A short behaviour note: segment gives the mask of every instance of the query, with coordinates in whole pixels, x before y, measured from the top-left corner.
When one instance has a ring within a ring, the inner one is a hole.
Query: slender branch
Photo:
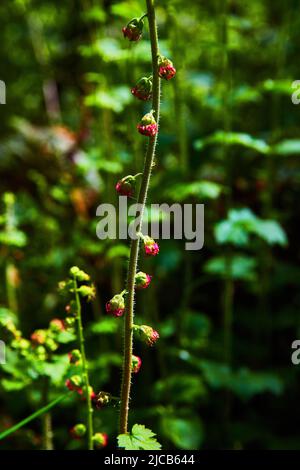
[[[93,411],[90,390],[88,368],[85,351],[84,339],[82,322],[81,309],[81,305],[78,290],[77,281],[74,275],[74,281],[75,297],[77,312],[77,319],[78,333],[79,345],[81,354],[83,377],[85,389],[86,406],[87,420],[87,428],[88,446],[88,450],[93,450]]]
[[[121,392],[120,419],[120,434],[128,433],[128,419],[131,383],[131,368],[133,340],[133,330],[132,330],[134,315],[135,283],[135,275],[137,270],[137,266],[139,247],[139,236],[136,240],[132,240],[130,254],[127,281],[127,289],[126,310],[124,324],[124,346],[123,369]],[[154,5],[154,0],[146,0],[151,45],[153,82],[152,87],[152,108],[155,113],[154,115],[157,123],[159,123],[160,105],[160,79],[158,75],[158,64],[157,60],[158,54],[158,39]],[[152,167],[154,159],[157,135],[149,138],[144,164],[143,175],[138,198],[138,202],[140,211],[140,222],[137,228],[137,232],[141,232],[143,215],[145,207]]]
[[[71,392],[65,394],[60,396],[54,400],[44,407],[39,409],[31,415],[26,418],[10,428],[0,434],[0,440],[4,439],[24,426],[35,419],[46,413],[55,406],[67,397],[71,395]]]

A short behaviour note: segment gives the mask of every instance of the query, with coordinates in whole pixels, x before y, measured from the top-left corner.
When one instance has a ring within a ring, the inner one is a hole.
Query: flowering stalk
[[[87,430],[88,446],[88,450],[93,450],[93,422],[92,418],[93,412],[89,381],[88,368],[85,351],[84,339],[82,322],[81,311],[81,305],[79,295],[77,282],[76,275],[73,276],[74,284],[75,298],[77,313],[77,321],[79,344],[81,354],[82,368],[85,392],[86,403],[87,421]]]
[[[126,434],[128,431],[128,419],[130,392],[131,385],[132,363],[133,331],[134,308],[135,290],[135,278],[137,270],[137,266],[140,237],[132,241],[131,246],[126,289],[128,293],[126,300],[126,311],[124,323],[124,346],[123,369],[121,392],[120,417],[119,430],[120,434]],[[146,0],[150,39],[151,43],[152,67],[152,107],[157,125],[159,123],[160,105],[160,78],[158,74],[158,39],[154,5],[154,0]],[[141,232],[141,227],[151,174],[151,169],[153,164],[157,139],[157,133],[150,136],[145,158],[143,174],[138,199],[138,203],[141,210],[140,215],[140,223],[137,228],[137,232]]]

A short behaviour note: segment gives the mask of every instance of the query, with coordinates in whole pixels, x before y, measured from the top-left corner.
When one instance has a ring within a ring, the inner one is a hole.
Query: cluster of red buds
[[[158,332],[151,327],[147,325],[134,325],[133,328],[134,332],[137,333],[138,337],[149,346],[153,346],[159,338],[160,337]]]
[[[151,111],[143,116],[140,122],[137,126],[138,131],[143,135],[150,137],[152,137],[156,135],[158,131],[158,126],[155,119],[153,115],[154,111],[152,109]]]
[[[124,38],[128,38],[129,40],[134,42],[139,41],[142,36],[144,23],[143,18],[143,17],[139,18],[134,18],[131,20],[129,22],[126,26],[122,28],[122,33],[123,31]]]
[[[170,80],[171,79],[175,76],[176,72],[176,70],[173,65],[172,61],[163,56],[159,56],[158,61],[158,73],[160,77],[166,80]]]
[[[143,101],[147,101],[151,100],[152,96],[152,76],[148,77],[142,77],[131,90],[132,95],[134,96],[138,99]]]
[[[119,294],[116,294],[111,300],[106,303],[106,312],[114,316],[119,317],[123,315],[125,310],[125,303],[124,296],[126,292],[125,290]]]

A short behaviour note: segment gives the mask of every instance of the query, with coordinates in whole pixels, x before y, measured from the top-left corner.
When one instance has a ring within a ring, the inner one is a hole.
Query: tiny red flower
[[[135,177],[131,175],[128,175],[117,182],[116,187],[116,191],[121,195],[130,197],[133,196],[135,188]]]
[[[108,435],[105,433],[95,433],[93,437],[93,441],[95,445],[96,448],[101,448],[105,447],[108,443]]]
[[[137,98],[141,100],[146,101],[150,100],[152,97],[152,77],[146,78],[148,77],[142,77],[137,83],[131,90],[131,93]]]
[[[153,115],[153,111],[152,111],[143,116],[143,117],[137,127],[138,131],[143,135],[147,136],[152,137],[156,135],[158,131],[158,126],[155,120]]]
[[[67,388],[71,391],[77,391],[81,390],[81,386],[82,382],[81,377],[78,375],[73,375],[73,376],[66,380],[65,384]]]
[[[122,316],[125,310],[125,302],[123,296],[125,294],[116,294],[111,300],[106,303],[106,312],[113,315],[114,316],[118,317]]]
[[[36,345],[40,345],[45,344],[47,338],[47,334],[45,330],[39,329],[41,330],[37,330],[32,333],[30,338],[31,338],[32,343],[33,343]]]
[[[173,65],[172,61],[164,57],[160,57],[159,61],[158,62],[158,73],[161,78],[168,80],[172,79],[175,75],[176,74],[176,70]]]
[[[140,369],[142,362],[141,358],[137,356],[133,355],[132,356],[132,373],[138,373]]]
[[[159,247],[156,241],[150,237],[146,236],[143,238],[145,254],[148,256],[156,256],[159,252]]]
[[[142,340],[149,346],[153,346],[153,345],[159,338],[160,337],[158,332],[151,327],[147,325],[143,325],[139,326],[135,326],[135,329],[140,336],[141,340]]]
[[[135,280],[135,285],[136,289],[144,289],[148,287],[151,281],[152,277],[150,275],[140,271],[141,272],[136,273]]]
[[[124,37],[129,39],[129,41],[139,41],[142,36],[143,28],[144,24],[143,20],[137,19],[139,18],[133,18],[127,25],[127,26],[122,28],[122,30]]]

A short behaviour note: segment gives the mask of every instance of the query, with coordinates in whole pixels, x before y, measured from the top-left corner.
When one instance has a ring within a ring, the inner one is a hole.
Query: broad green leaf
[[[212,135],[206,138],[202,139],[196,140],[194,144],[197,150],[202,150],[206,145],[215,144],[219,144],[231,146],[232,145],[238,145],[246,147],[256,151],[263,154],[267,154],[270,150],[269,146],[266,142],[261,139],[256,138],[248,134],[244,133],[231,132],[217,131]]]
[[[279,142],[272,147],[272,153],[279,155],[285,156],[286,155],[300,155],[300,139],[288,139],[280,142]]]
[[[235,255],[230,258],[230,264],[228,267],[228,261],[225,256],[215,257],[211,259],[206,263],[204,267],[204,271],[213,274],[226,278],[228,276],[236,280],[254,281],[256,278],[255,268],[257,264],[255,258],[250,257],[245,255]]]
[[[222,190],[222,186],[214,182],[206,181],[198,181],[200,182],[186,183],[180,183],[173,185],[165,191],[165,196],[175,201],[181,202],[190,197],[196,197],[200,199],[216,199],[220,194]]]
[[[155,437],[156,435],[149,429],[147,429],[144,425],[136,424],[135,423],[130,434],[122,434],[118,436],[118,446],[127,450],[161,450],[161,445]]]

